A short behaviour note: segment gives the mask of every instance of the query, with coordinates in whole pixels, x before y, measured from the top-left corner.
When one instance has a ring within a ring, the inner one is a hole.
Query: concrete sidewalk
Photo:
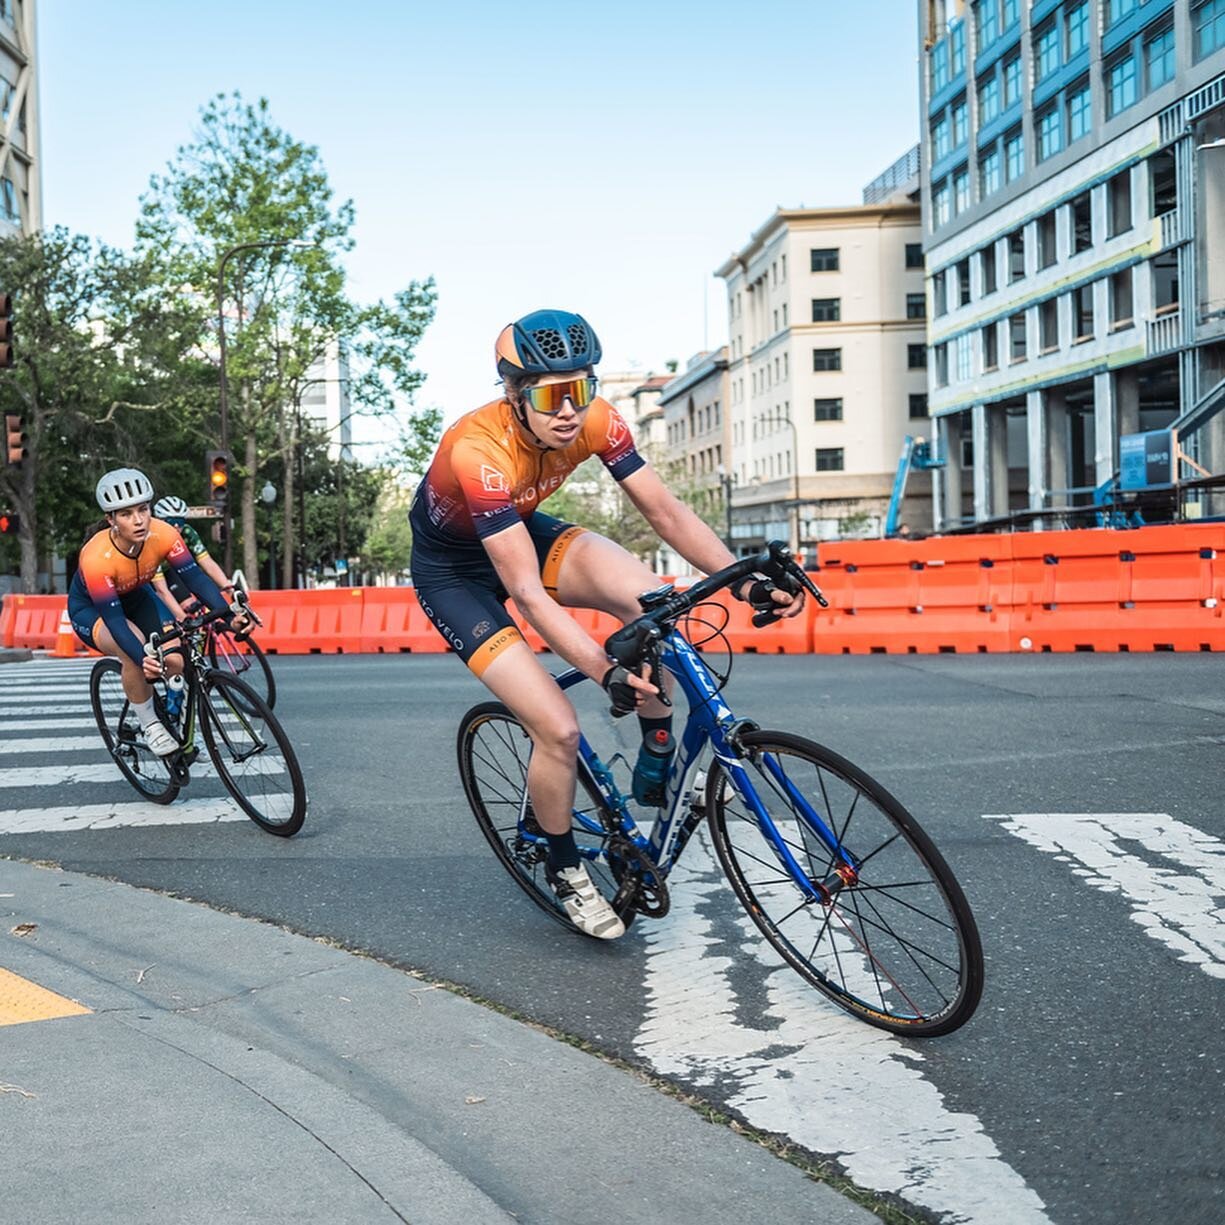
[[[515,1021],[391,968],[264,924],[92,877],[0,860],[0,1021],[75,1012],[0,1028],[0,1173],[4,1219],[28,1222],[410,1221],[416,1223],[538,1222],[542,1225],[675,1222],[868,1223],[878,1218],[727,1129],[705,1123],[696,1113],[621,1070]]]

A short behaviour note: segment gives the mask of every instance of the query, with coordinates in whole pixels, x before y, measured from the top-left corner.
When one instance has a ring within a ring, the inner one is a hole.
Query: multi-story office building
[[[903,436],[927,427],[926,343],[920,213],[904,186],[880,202],[838,208],[780,209],[716,273],[726,282],[729,322],[726,462],[734,481],[732,534],[738,552],[748,553],[774,537],[810,550],[818,540],[845,535],[877,534],[883,524]],[[926,490],[917,489],[903,513],[912,524],[930,520]],[[918,166],[912,153],[902,161]]]
[[[938,451],[947,464],[935,473],[936,526],[980,523],[1019,512],[1061,521],[1060,509],[1086,503],[1119,469],[1120,437],[1177,425],[1183,447],[1208,471],[1225,471],[1222,419],[1215,416],[1225,391],[1225,0],[921,0],[923,148],[923,212],[930,308],[930,403]]]
[[[333,459],[352,460],[352,409],[348,390],[349,372],[348,358],[338,342],[331,340],[322,356],[311,365],[303,382],[300,406],[302,416],[328,435],[328,454]]]
[[[0,0],[0,234],[35,233],[41,229],[41,195],[35,39],[35,0]]]

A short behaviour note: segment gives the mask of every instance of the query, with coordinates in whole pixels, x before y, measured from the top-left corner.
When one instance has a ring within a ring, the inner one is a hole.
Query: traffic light
[[[229,479],[232,456],[228,451],[218,450],[211,450],[206,452],[205,460],[206,474],[209,485],[209,494],[212,504],[219,512],[224,513],[228,503]]]
[[[18,516],[14,513],[4,511],[0,511],[0,536],[16,535],[18,532]]]
[[[22,427],[22,420],[19,415],[7,414],[5,418],[6,446],[5,453],[7,463],[16,466],[20,465],[28,453],[25,444],[27,436]]]
[[[12,340],[13,336],[12,311],[12,298],[10,294],[0,292],[0,367],[5,368],[12,367],[15,363],[15,354]]]

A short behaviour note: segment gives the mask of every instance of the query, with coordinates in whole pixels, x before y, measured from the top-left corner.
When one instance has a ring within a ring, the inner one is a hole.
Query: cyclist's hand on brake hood
[[[601,683],[611,699],[611,712],[616,718],[633,712],[643,699],[659,692],[658,687],[636,673],[620,665],[614,665],[606,671]],[[649,665],[644,664],[640,667],[645,671],[649,669]]]

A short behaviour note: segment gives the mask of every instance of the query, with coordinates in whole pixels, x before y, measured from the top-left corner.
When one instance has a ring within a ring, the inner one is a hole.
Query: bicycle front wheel
[[[783,732],[755,731],[741,737],[746,754],[741,762],[774,829],[809,888],[805,888],[781,855],[764,824],[716,761],[708,778],[707,805],[715,851],[741,903],[771,945],[801,976],[850,1014],[891,1032],[914,1036],[947,1034],[965,1023],[976,1009],[984,982],[980,936],[963,891],[930,839],[890,792],[845,759],[820,745]],[[837,838],[835,848],[819,835],[814,813]]]
[[[265,831],[285,838],[300,830],[306,816],[307,798],[301,770],[290,741],[279,722],[262,698],[246,684],[223,672],[210,670],[200,674],[198,706],[200,725],[209,754],[224,784],[246,814]]]
[[[471,708],[461,721],[457,743],[460,773],[466,795],[481,831],[502,865],[537,906],[570,930],[578,931],[561,907],[545,877],[547,844],[533,814],[527,792],[527,770],[532,748],[529,735],[514,715],[502,703],[486,702]],[[604,856],[612,820],[580,757],[572,829],[594,886],[612,903],[618,891],[618,883]],[[628,929],[634,913],[617,910]]]
[[[122,685],[122,667],[116,658],[104,658],[95,663],[90,674],[90,693],[92,710],[104,743],[122,774],[141,795],[151,802],[164,805],[170,803],[177,797],[180,788],[174,779],[166,760],[153,753],[146,743],[140,724]]]
[[[269,662],[264,652],[254,638],[248,637],[243,644],[238,644],[227,628],[216,626],[209,635],[207,653],[210,664],[213,668],[231,672],[254,690],[262,697],[270,709],[275,707],[277,693],[275,679]]]

